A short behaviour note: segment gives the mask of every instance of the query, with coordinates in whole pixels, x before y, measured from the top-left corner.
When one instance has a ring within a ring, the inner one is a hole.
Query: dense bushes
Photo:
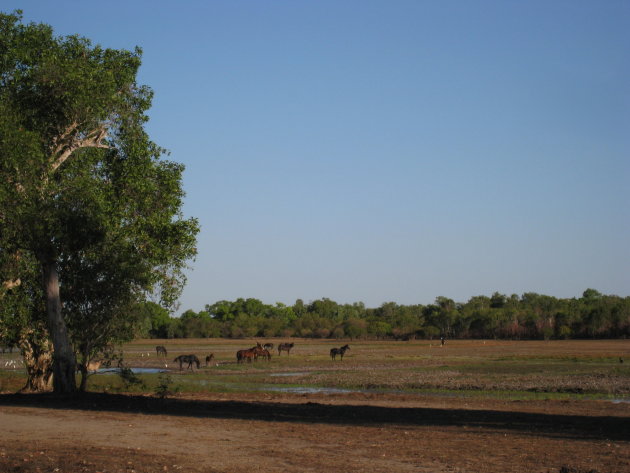
[[[268,305],[256,299],[239,299],[235,301],[218,301],[197,313],[189,309],[178,318],[168,317],[157,305],[145,304],[141,309],[147,316],[146,330],[141,335],[161,338],[222,337],[236,338],[247,337],[281,337],[402,339],[446,337],[453,338],[496,338],[511,339],[624,338],[630,335],[630,297],[623,298],[613,295],[603,295],[594,289],[587,289],[581,298],[563,299],[532,293],[508,296],[496,293],[491,296],[475,296],[465,303],[457,303],[447,297],[438,297],[431,305],[400,305],[393,302],[384,303],[379,308],[366,308],[363,303],[339,304],[326,298],[305,304],[301,299],[292,306],[282,304]]]

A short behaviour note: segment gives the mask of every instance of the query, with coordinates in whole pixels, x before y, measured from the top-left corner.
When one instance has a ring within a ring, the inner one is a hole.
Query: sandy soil
[[[526,402],[437,398],[403,395],[355,395],[219,394],[184,396],[163,400],[142,396],[89,394],[76,398],[60,398],[53,395],[0,395],[0,472],[162,472],[166,471],[240,473],[251,472],[543,472],[630,472],[630,404],[601,401],[548,401]]]

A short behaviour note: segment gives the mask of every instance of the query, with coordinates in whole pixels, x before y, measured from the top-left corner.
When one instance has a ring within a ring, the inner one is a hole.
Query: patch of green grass
[[[27,378],[25,373],[21,371],[7,370],[2,370],[0,373],[0,393],[5,392],[9,392],[11,393],[16,392],[24,387],[26,383]]]

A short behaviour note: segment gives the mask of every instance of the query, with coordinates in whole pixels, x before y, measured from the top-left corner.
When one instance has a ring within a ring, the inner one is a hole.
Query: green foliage
[[[127,367],[120,367],[119,375],[123,383],[125,390],[128,391],[135,389],[145,389],[146,387],[142,379],[135,375],[131,369]]]
[[[0,264],[2,278],[19,279],[26,288],[42,283],[40,291],[7,293],[11,304],[20,304],[20,323],[27,327],[45,311],[50,327],[54,327],[55,363],[64,362],[68,371],[74,372],[72,349],[88,359],[114,342],[126,341],[143,330],[143,314],[132,308],[151,294],[167,307],[173,304],[183,289],[185,263],[196,254],[195,241],[199,228],[196,219],[184,219],[181,210],[184,194],[181,185],[183,166],[163,159],[164,150],[150,140],[144,129],[153,91],[135,81],[141,61],[141,50],[128,51],[102,48],[79,36],[55,37],[50,25],[21,24],[21,13],[0,14]],[[34,271],[23,267],[24,262],[40,267]],[[8,315],[2,311],[0,325],[6,325]],[[42,295],[49,299],[46,308],[41,307]],[[49,279],[42,281],[41,272]]]
[[[292,308],[281,304],[267,305],[255,299],[218,302],[212,305],[206,305],[206,311],[197,314],[189,310],[171,321],[178,327],[173,337],[266,337],[297,336],[311,338],[392,338],[405,340],[421,337],[432,339],[444,335],[448,338],[559,339],[582,337],[630,337],[630,298],[598,294],[594,298],[592,290],[585,292],[587,297],[576,299],[561,299],[533,293],[526,293],[522,297],[502,295],[496,292],[491,296],[475,296],[465,303],[457,303],[446,297],[437,297],[434,305],[402,305],[389,301],[376,308],[367,308],[361,303],[341,305],[329,299],[321,299],[306,305],[299,299]]]
[[[179,392],[181,388],[177,385],[173,386],[173,380],[171,375],[167,373],[160,373],[157,379],[157,383],[155,387],[154,392],[158,398],[163,399]]]

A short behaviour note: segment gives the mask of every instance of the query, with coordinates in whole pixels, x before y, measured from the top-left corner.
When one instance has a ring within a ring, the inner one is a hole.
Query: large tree
[[[150,88],[136,84],[136,75],[141,62],[141,51],[137,48],[133,51],[105,49],[79,36],[57,37],[46,24],[22,24],[20,11],[0,16],[0,264],[28,256],[35,261],[40,270],[47,325],[54,348],[53,370],[55,392],[75,391],[76,358],[68,327],[68,319],[76,327],[96,327],[88,321],[114,320],[115,308],[148,293],[159,293],[164,301],[172,301],[178,294],[183,283],[182,268],[195,252],[196,220],[182,217],[181,165],[161,159],[165,151],[150,140],[144,129],[152,96]],[[21,274],[12,274],[1,281],[6,288],[20,284]],[[115,302],[102,290],[130,283],[128,290],[117,290]],[[61,296],[67,292],[72,308],[65,314]]]

